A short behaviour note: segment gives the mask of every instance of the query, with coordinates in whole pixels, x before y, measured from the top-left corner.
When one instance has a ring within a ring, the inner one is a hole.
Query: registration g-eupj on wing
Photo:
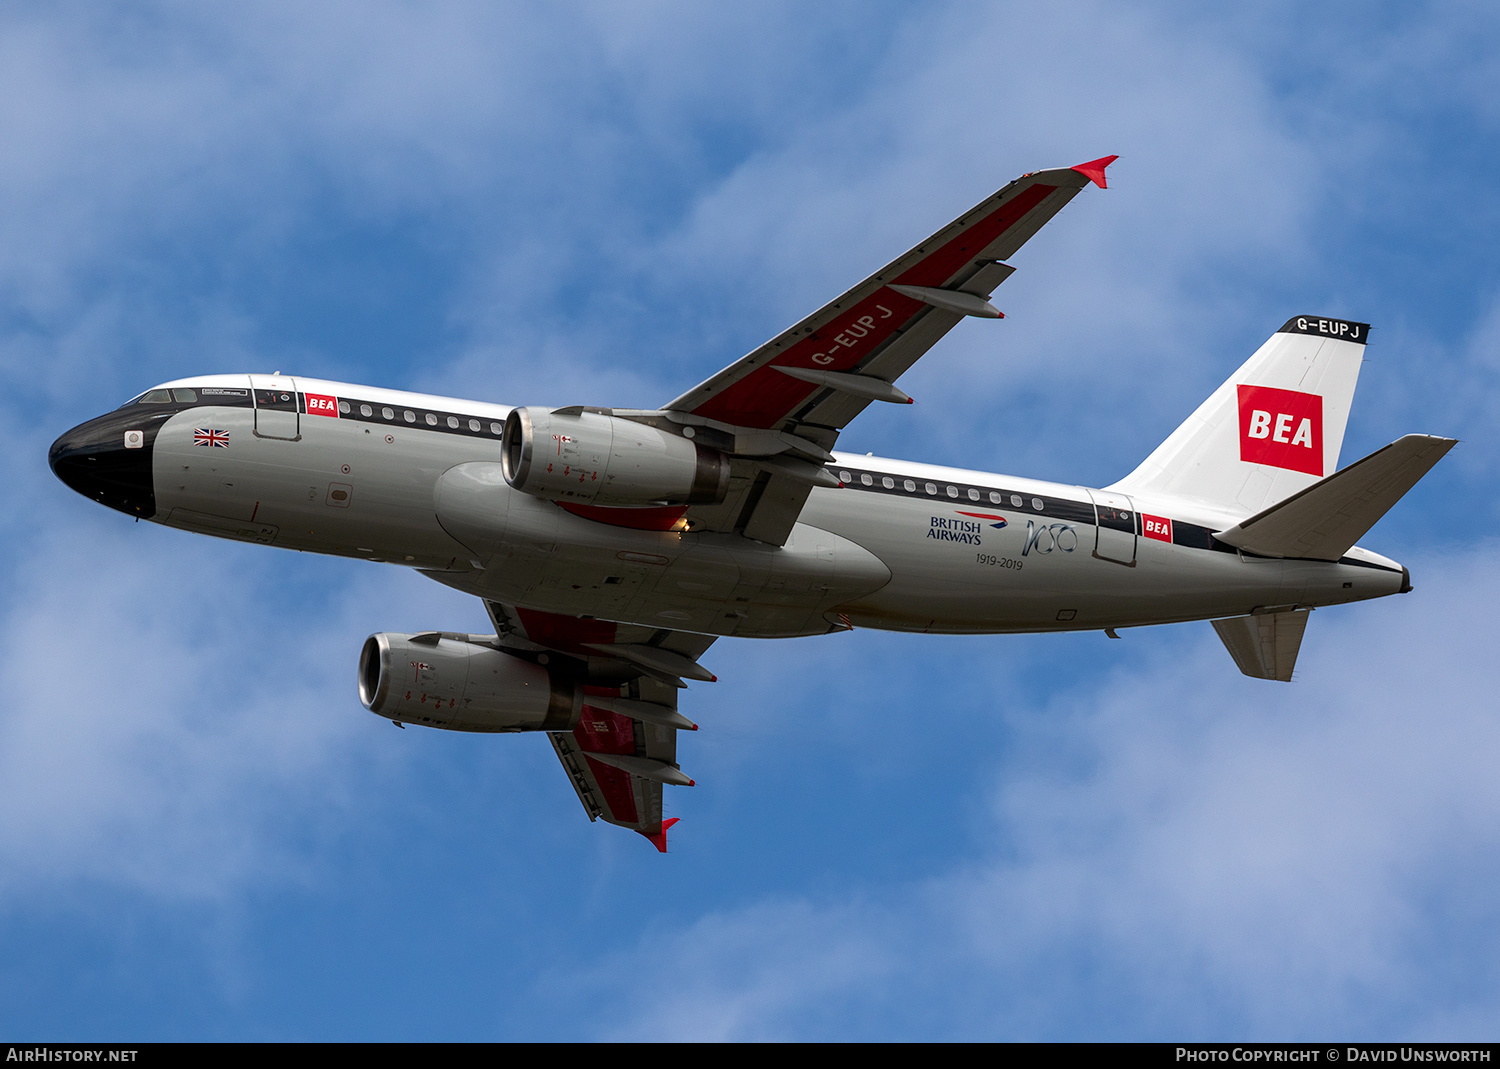
[[[1366,323],[1293,315],[1134,471],[1098,489],[834,451],[841,430],[871,402],[910,402],[896,380],[964,317],[1002,318],[989,297],[1015,271],[1010,258],[1083,188],[1104,185],[1108,158],[1022,176],[783,333],[656,410],[518,407],[277,374],[212,375],[165,383],[59,437],[49,453],[54,472],[80,494],[139,519],[241,541],[405,565],[485,601],[495,633],[372,634],[358,655],[358,696],[368,709],[397,723],[468,732],[545,732],[588,815],[640,832],[664,851],[663,786],[693,784],[678,762],[678,732],[697,728],[678,706],[688,681],[714,681],[702,657],[719,636],[770,638],[821,634],[856,627],[939,633],[1045,632],[1209,619],[1242,672],[1269,680],[1290,680],[1310,610],[1410,590],[1406,568],[1355,544],[1454,444],[1453,439],[1411,434],[1340,469],[1340,448],[1369,332]]]

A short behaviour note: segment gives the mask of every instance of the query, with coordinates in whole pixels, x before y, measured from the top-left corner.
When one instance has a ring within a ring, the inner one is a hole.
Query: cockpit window
[[[209,386],[192,388],[158,388],[137,396],[121,405],[121,409],[140,404],[187,406],[205,405],[250,407],[251,403],[250,390],[243,388]]]

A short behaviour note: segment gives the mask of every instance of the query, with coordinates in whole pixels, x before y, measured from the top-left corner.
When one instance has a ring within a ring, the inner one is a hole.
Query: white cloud
[[[339,836],[372,783],[401,775],[399,757],[379,744],[355,696],[354,668],[364,634],[439,608],[461,627],[452,594],[434,586],[393,598],[401,584],[360,568],[183,535],[103,513],[69,527],[65,508],[38,514],[51,536],[26,548],[0,629],[7,654],[0,681],[0,899],[86,881],[133,888],[166,899],[225,899],[254,887],[300,879],[316,845]],[[326,571],[343,568],[342,590],[327,584]]]
[[[784,1040],[807,1036],[802,1027],[820,1031],[822,1000],[830,997],[842,1003],[848,988],[890,982],[899,972],[899,964],[882,940],[891,918],[868,916],[854,904],[831,924],[825,912],[802,903],[761,906],[705,916],[685,932],[652,931],[646,939],[662,953],[624,956],[609,955],[585,976],[554,974],[547,993],[562,1000],[576,994],[579,984],[617,990],[622,976],[634,975],[650,994],[644,1001],[658,1007],[605,1026],[609,1038],[631,1041],[668,1039],[681,1041]],[[878,921],[866,931],[867,920]]]

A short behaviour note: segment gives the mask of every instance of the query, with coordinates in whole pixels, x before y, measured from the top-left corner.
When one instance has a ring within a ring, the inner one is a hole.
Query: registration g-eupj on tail
[[[516,407],[275,374],[213,375],[165,383],[59,437],[49,455],[54,473],[77,492],[134,517],[215,536],[405,565],[484,600],[496,633],[373,634],[358,655],[358,695],[368,709],[395,722],[467,732],[545,732],[589,817],[639,831],[664,851],[663,785],[692,785],[677,761],[677,733],[697,728],[678,708],[685,681],[714,681],[700,660],[717,637],[803,637],[858,627],[940,633],[1001,633],[1113,628],[1209,619],[1242,672],[1269,680],[1289,680],[1310,610],[1410,590],[1404,566],[1354,544],[1454,445],[1453,439],[1411,434],[1340,470],[1339,453],[1369,331],[1366,324],[1302,314],[1290,318],[1131,474],[1101,489],[833,451],[841,430],[871,402],[910,402],[895,380],[964,317],[1002,318],[989,296],[1015,269],[1006,261],[1089,182],[1103,188],[1111,157],[1024,175],[811,315],[658,410]]]

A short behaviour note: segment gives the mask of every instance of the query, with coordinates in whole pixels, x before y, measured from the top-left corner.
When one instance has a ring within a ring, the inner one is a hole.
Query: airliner
[[[1407,568],[1356,543],[1456,442],[1411,434],[1341,469],[1338,457],[1370,327],[1327,316],[1293,315],[1148,457],[1120,481],[1100,489],[835,451],[840,431],[870,403],[910,403],[895,380],[963,318],[1002,319],[990,296],[1015,270],[1008,261],[1057,212],[1089,184],[1105,189],[1110,157],[1022,176],[825,306],[659,409],[517,407],[280,374],[208,375],[167,382],[61,435],[49,450],[52,471],[79,494],[134,518],[222,538],[403,565],[484,601],[495,633],[374,633],[357,656],[360,703],[400,727],[546,734],[588,816],[639,832],[665,853],[664,786],[694,784],[676,760],[678,731],[697,730],[677,701],[687,683],[716,680],[700,660],[717,637],[782,638],[865,628],[958,635],[1099,630],[1208,619],[1243,674],[1289,681],[1311,610],[1410,591]]]

